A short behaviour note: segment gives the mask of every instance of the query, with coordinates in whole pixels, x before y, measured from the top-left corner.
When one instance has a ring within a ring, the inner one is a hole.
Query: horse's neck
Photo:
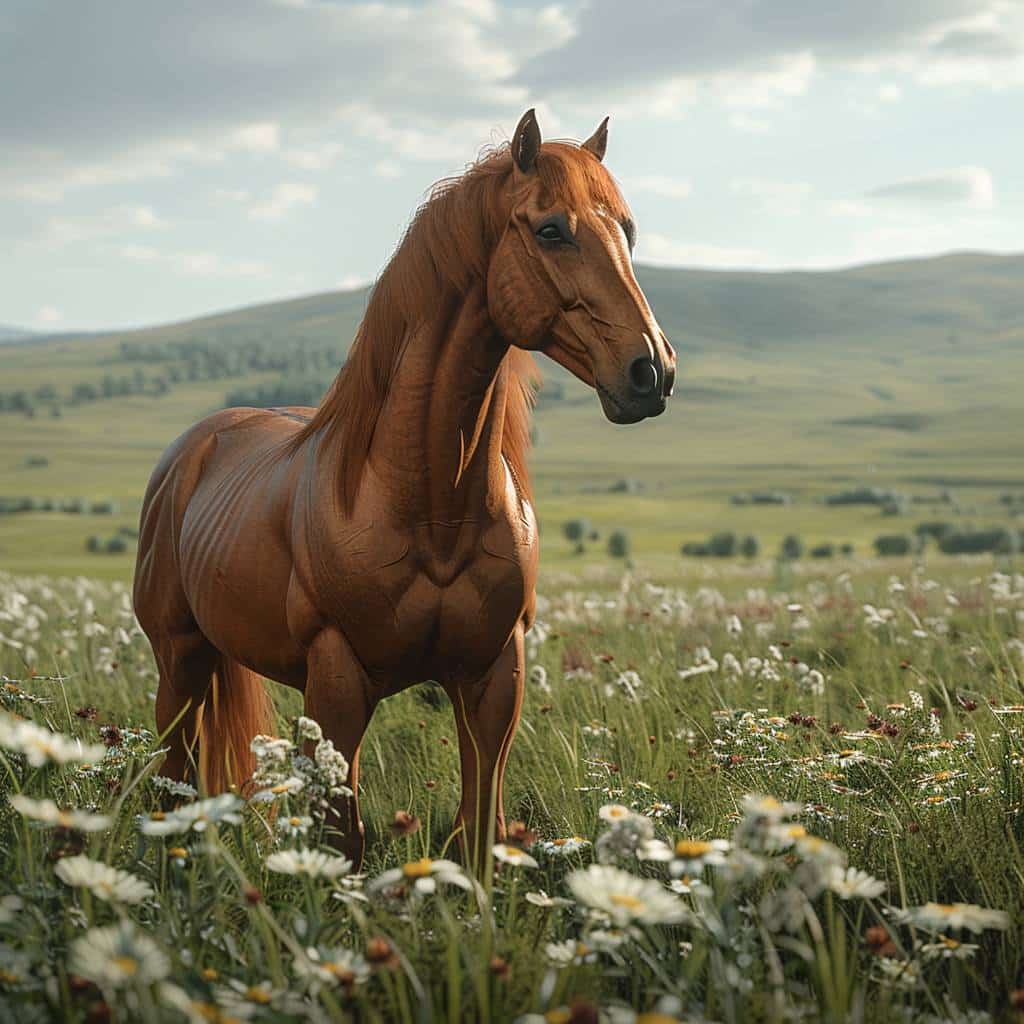
[[[388,509],[404,522],[450,522],[479,517],[504,493],[506,479],[501,447],[505,410],[507,370],[500,369],[508,348],[490,321],[482,284],[459,296],[439,296],[434,319],[425,323],[407,338],[375,431],[369,459],[375,483],[384,489]]]

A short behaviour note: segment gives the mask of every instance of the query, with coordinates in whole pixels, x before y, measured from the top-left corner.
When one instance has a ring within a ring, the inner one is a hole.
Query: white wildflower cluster
[[[73,762],[90,763],[102,760],[107,754],[106,746],[99,744],[85,744],[80,740],[49,730],[29,720],[19,718],[0,710],[0,748],[23,755],[30,766],[39,767],[51,763],[62,765]]]

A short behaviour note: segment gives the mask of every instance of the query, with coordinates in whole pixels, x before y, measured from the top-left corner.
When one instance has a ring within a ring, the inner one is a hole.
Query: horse
[[[135,612],[152,646],[160,677],[154,717],[168,749],[162,771],[174,779],[194,778],[209,794],[244,784],[254,769],[250,740],[273,729],[273,707],[260,676],[301,690],[306,711],[349,762],[351,795],[336,800],[329,815],[341,832],[335,843],[359,868],[366,844],[358,801],[360,743],[378,701],[420,682],[440,682],[455,709],[463,790],[455,830],[464,855],[480,864],[486,843],[505,836],[501,785],[524,694],[524,634],[535,618],[538,532],[527,464],[530,415],[540,378],[532,352],[545,353],[596,390],[606,418],[623,425],[661,414],[672,391],[676,358],[632,272],[635,223],[616,183],[604,166],[608,119],[583,143],[543,140],[532,108],[521,118],[511,141],[484,150],[463,174],[436,183],[374,285],[346,362],[317,408],[228,408],[202,419],[173,442],[156,465],[144,497],[133,591]]]

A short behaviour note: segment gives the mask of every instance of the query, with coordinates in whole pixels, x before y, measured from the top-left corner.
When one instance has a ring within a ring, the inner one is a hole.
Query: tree
[[[759,540],[756,536],[747,534],[740,543],[740,552],[743,557],[749,559],[753,559],[759,554],[760,548]]]
[[[804,550],[804,546],[802,541],[798,535],[790,534],[783,539],[780,550],[780,558],[784,560],[797,560],[802,557]]]
[[[733,532],[729,531],[713,534],[709,540],[707,546],[710,554],[716,557],[733,557],[736,553],[738,545],[738,540],[737,535]]]
[[[616,529],[609,534],[607,546],[608,553],[611,557],[618,558],[628,558],[631,551],[631,542],[628,534],[624,531],[620,529]]]
[[[873,543],[876,553],[880,556],[900,556],[909,554],[913,547],[911,536],[898,534],[896,535],[883,535],[876,537]]]
[[[588,520],[584,519],[572,519],[563,524],[563,534],[570,542],[581,542],[591,531],[591,526]]]

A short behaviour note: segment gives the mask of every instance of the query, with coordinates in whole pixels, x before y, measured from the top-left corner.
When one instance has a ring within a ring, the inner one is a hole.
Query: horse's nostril
[[[638,357],[631,362],[628,371],[629,381],[632,389],[637,395],[644,396],[650,394],[656,389],[658,382],[658,372],[653,362],[647,357]]]

